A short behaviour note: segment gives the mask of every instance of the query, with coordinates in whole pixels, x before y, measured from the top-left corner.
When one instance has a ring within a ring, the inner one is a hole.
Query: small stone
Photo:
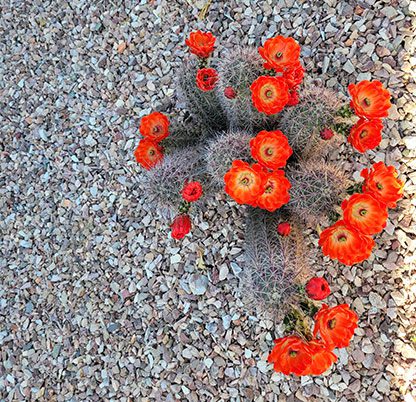
[[[117,51],[119,54],[123,53],[127,46],[126,42],[120,42],[117,48]]]
[[[350,74],[354,73],[355,72],[355,68],[351,61],[349,60],[344,64],[343,69],[343,70]]]
[[[387,17],[387,18],[391,19],[397,16],[398,13],[395,7],[389,6],[385,7],[381,10],[381,13]]]
[[[416,148],[416,136],[407,136],[402,139],[404,144],[405,145],[407,149],[411,150],[415,150]]]
[[[222,317],[223,325],[224,329],[227,330],[231,327],[230,326],[232,319],[230,315],[226,315]]]
[[[147,84],[147,88],[151,91],[155,91],[156,88],[153,82],[152,81],[148,81]]]
[[[113,332],[117,331],[119,329],[120,325],[121,324],[115,323],[110,323],[107,328],[108,332],[112,333]]]
[[[228,266],[225,264],[221,266],[219,272],[219,280],[221,281],[226,279],[229,272]]]
[[[190,278],[189,283],[189,287],[192,293],[196,295],[202,295],[206,292],[207,288],[209,282],[207,277],[204,275],[197,274],[193,274]]]
[[[170,257],[170,263],[173,264],[179,263],[181,260],[181,255],[177,254],[175,254]]]
[[[378,294],[374,292],[371,292],[369,296],[369,300],[372,305],[380,309],[384,309],[386,306],[386,304],[382,297]]]
[[[25,307],[25,311],[27,314],[31,314],[33,310],[34,306],[32,302],[28,302]]]

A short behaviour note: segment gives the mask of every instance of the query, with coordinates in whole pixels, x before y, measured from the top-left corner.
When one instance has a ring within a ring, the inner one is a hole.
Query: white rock
[[[197,274],[193,274],[190,278],[189,283],[189,287],[192,293],[196,295],[202,295],[206,292],[208,284],[208,278],[204,275]]]

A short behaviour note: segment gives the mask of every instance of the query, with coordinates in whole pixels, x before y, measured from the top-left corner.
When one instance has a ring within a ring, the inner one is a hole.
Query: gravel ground
[[[0,261],[0,401],[361,401],[413,401],[416,396],[416,357],[415,200],[416,184],[415,89],[412,27],[415,23],[416,4],[405,0],[327,1],[277,0],[212,1],[204,20],[197,20],[205,1],[29,1],[0,1],[0,231],[2,239]],[[243,211],[220,200],[198,215],[198,227],[181,243],[170,239],[166,221],[158,217],[141,193],[140,169],[132,158],[140,117],[154,109],[171,110],[175,104],[173,78],[185,55],[184,38],[195,28],[210,30],[218,37],[218,52],[238,44],[259,45],[261,39],[280,33],[294,36],[302,45],[302,56],[309,75],[325,85],[345,91],[347,83],[365,79],[381,79],[392,93],[395,101],[380,148],[363,156],[349,152],[346,167],[356,180],[360,169],[380,159],[397,167],[406,183],[406,197],[390,215],[386,230],[378,238],[374,257],[360,265],[350,268],[325,261],[317,273],[326,275],[333,290],[329,304],[349,302],[360,315],[360,325],[350,347],[339,352],[339,361],[325,377],[287,378],[275,373],[265,361],[277,330],[269,319],[252,315],[239,297],[237,276],[242,267]]]

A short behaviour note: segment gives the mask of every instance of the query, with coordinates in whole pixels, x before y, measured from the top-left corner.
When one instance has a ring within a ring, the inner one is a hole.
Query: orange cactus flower
[[[312,340],[307,344],[313,349],[312,356],[312,361],[308,367],[303,371],[301,375],[320,375],[330,368],[332,364],[337,361],[337,356],[330,350],[327,347],[322,341],[318,340]]]
[[[289,201],[290,197],[288,192],[291,187],[289,180],[285,177],[284,172],[280,170],[277,170],[273,172],[268,174],[264,192],[257,198],[256,205],[260,208],[268,210],[269,212],[273,212],[285,204]]]
[[[381,232],[386,225],[386,223],[388,216],[386,205],[381,203],[374,198],[371,194],[367,193],[368,194],[353,194],[348,200],[344,200],[341,205],[344,212],[344,219],[348,224],[364,234],[371,235]]]
[[[370,236],[360,233],[358,230],[348,225],[343,219],[323,231],[320,236],[319,244],[322,248],[323,254],[344,264],[348,265],[352,265],[363,261],[369,257],[374,246],[374,241]]]
[[[315,316],[315,326],[313,332],[314,337],[319,333],[321,339],[329,349],[336,348],[343,348],[348,346],[356,328],[358,327],[358,317],[356,313],[350,309],[347,304],[343,304],[330,308],[325,303]]]
[[[294,335],[274,340],[275,345],[268,357],[268,362],[273,363],[275,371],[287,375],[292,373],[299,376],[312,364],[312,348],[300,338]]]
[[[142,165],[145,169],[149,170],[153,167],[163,159],[163,148],[155,142],[145,138],[145,139],[140,140],[139,144],[134,153],[137,162]]]
[[[231,169],[224,175],[225,188],[225,192],[233,198],[238,204],[247,204],[251,205],[255,203],[259,195],[263,193],[267,178],[267,174],[260,165],[256,164],[251,166],[247,163],[240,160],[237,160],[233,162]]]
[[[257,110],[266,114],[269,115],[275,114],[281,111],[289,101],[289,89],[284,78],[280,77],[265,76],[261,76],[255,80],[250,87],[252,94],[252,101]]]
[[[205,92],[213,90],[218,80],[218,74],[216,70],[212,68],[203,68],[198,70],[196,77],[196,83],[199,89],[200,89]]]
[[[382,83],[378,81],[369,81],[365,80],[355,84],[351,84],[348,86],[348,90],[352,98],[351,102],[351,106],[359,117],[365,117],[369,119],[388,117],[388,112],[391,106],[390,98],[391,96],[389,91],[383,87]]]
[[[216,39],[214,35],[210,32],[204,32],[197,30],[198,31],[191,32],[188,39],[186,39],[185,44],[190,48],[190,52],[201,58],[208,58],[213,51],[215,44]]]
[[[264,130],[259,132],[256,136],[250,140],[250,146],[252,157],[256,160],[263,166],[272,170],[280,168],[285,166],[288,158],[292,155],[293,151],[289,144],[286,136],[280,130],[270,131],[266,131]]]
[[[290,89],[297,89],[302,82],[304,77],[305,71],[303,67],[299,61],[298,62],[298,63],[291,68],[287,70],[283,73],[283,77],[286,81],[287,84]]]
[[[374,164],[371,169],[366,169],[362,170],[361,175],[365,180],[362,189],[364,193],[368,193],[382,203],[386,204],[388,208],[396,208],[396,203],[403,195],[403,189],[404,183],[398,177],[398,173],[393,166],[386,166],[383,162],[379,162]]]
[[[365,151],[373,149],[380,144],[382,138],[381,133],[383,128],[383,124],[381,119],[376,119],[370,120],[360,119],[351,129],[348,141],[355,149],[361,153],[364,153]]]
[[[144,137],[155,142],[159,142],[165,138],[169,135],[169,121],[166,115],[162,113],[158,112],[153,112],[148,115],[143,117],[141,120],[139,131]]]
[[[300,52],[301,50],[299,44],[292,38],[287,38],[280,35],[276,37],[267,39],[263,47],[259,47],[258,51],[261,56],[266,62],[263,66],[267,69],[273,69],[276,71],[281,72],[287,69],[293,68],[299,61]]]

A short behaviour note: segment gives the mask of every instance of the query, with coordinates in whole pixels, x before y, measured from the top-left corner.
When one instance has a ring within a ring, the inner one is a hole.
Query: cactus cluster
[[[300,285],[305,279],[309,271],[309,263],[306,243],[299,228],[293,219],[288,214],[281,210],[276,213],[271,213],[249,207],[245,235],[246,244],[245,267],[242,277],[242,293],[250,305],[262,311],[267,311],[277,318],[281,318],[286,312],[286,308],[298,298]],[[290,222],[292,227],[290,236],[282,236],[278,234],[277,227],[280,222]]]
[[[323,129],[334,127],[341,104],[338,95],[330,90],[316,87],[299,90],[300,100],[297,105],[285,108],[281,113],[271,116],[258,112],[252,104],[250,86],[253,81],[264,73],[263,63],[256,49],[240,49],[232,51],[217,63],[219,80],[214,91],[203,91],[196,86],[197,62],[187,63],[179,76],[180,93],[186,106],[192,117],[190,121],[170,126],[170,136],[161,142],[167,151],[163,160],[146,173],[144,186],[147,190],[148,196],[159,207],[176,210],[181,201],[180,191],[186,181],[198,180],[203,184],[204,194],[223,191],[225,174],[230,168],[233,161],[238,159],[252,163],[249,140],[261,130],[280,130],[286,135],[294,153],[288,161],[286,175],[291,184],[289,203],[274,214],[249,206],[246,230],[246,265],[243,272],[242,281],[244,293],[252,304],[280,315],[295,297],[299,296],[299,285],[309,270],[307,249],[299,224],[304,222],[313,227],[332,219],[349,185],[349,181],[338,167],[331,162],[325,162],[323,156],[340,144],[340,137],[327,130],[322,133]],[[291,222],[292,230],[288,237],[277,234],[277,224],[283,220]]]

